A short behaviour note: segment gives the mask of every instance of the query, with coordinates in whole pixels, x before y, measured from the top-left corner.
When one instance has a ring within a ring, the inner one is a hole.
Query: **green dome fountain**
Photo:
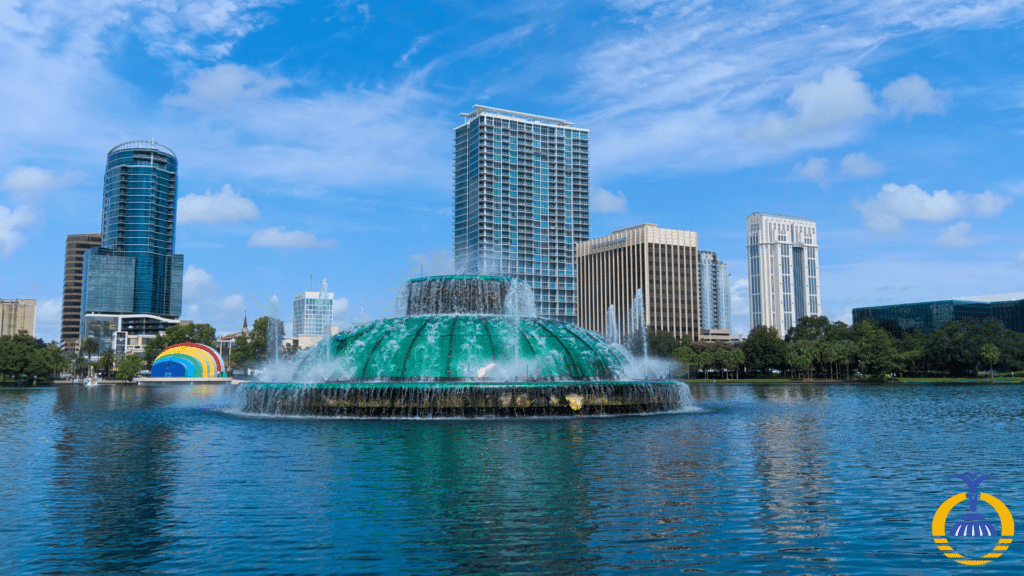
[[[623,347],[611,344],[595,333],[567,324],[535,317],[532,290],[522,281],[486,276],[441,276],[413,279],[405,285],[396,305],[396,317],[369,322],[323,341],[296,364],[286,383],[266,382],[243,384],[246,412],[333,416],[338,415],[379,416],[459,416],[650,412],[677,408],[688,394],[684,383],[621,381],[634,361]]]

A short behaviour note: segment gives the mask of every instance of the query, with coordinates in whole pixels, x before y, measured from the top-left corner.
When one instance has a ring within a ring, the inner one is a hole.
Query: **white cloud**
[[[244,65],[225,63],[210,68],[198,70],[192,73],[185,83],[188,88],[188,93],[184,94],[166,96],[162,101],[167,105],[191,108],[219,108],[239,101],[263,98],[271,95],[278,90],[291,85],[291,81],[285,78],[276,76],[267,76],[256,70]]]
[[[183,274],[182,297],[185,302],[197,302],[212,295],[219,290],[219,286],[214,282],[213,275],[200,268],[190,264]]]
[[[189,194],[180,199],[177,211],[179,223],[198,222],[204,223],[227,222],[259,218],[260,213],[256,205],[251,200],[236,193],[229,184],[224,184],[221,190],[215,194],[208,191],[204,195]]]
[[[1013,198],[995,195],[992,191],[986,190],[986,191],[974,197],[974,212],[977,216],[986,217],[993,217],[1002,213],[1006,206],[1013,202]]]
[[[1015,260],[1014,265],[1017,266],[1024,266],[1024,251],[1023,251],[1021,252],[1020,252]]]
[[[449,249],[435,248],[427,253],[421,254],[413,254],[411,258],[415,264],[408,273],[413,277],[454,274],[462,272],[455,269],[454,258],[452,253]]]
[[[806,82],[796,85],[786,102],[796,113],[788,118],[774,112],[769,113],[756,135],[771,138],[791,139],[820,131],[832,132],[844,128],[853,121],[875,113],[877,109],[874,104],[868,86],[860,80],[861,74],[842,65],[838,65],[824,72],[820,81]]]
[[[25,242],[25,236],[18,231],[27,227],[34,221],[34,216],[27,206],[18,206],[13,211],[6,206],[0,205],[0,258],[8,257]]]
[[[948,226],[937,240],[936,243],[941,246],[955,248],[962,248],[974,246],[980,241],[980,238],[970,235],[972,227],[970,223],[964,221],[960,221],[952,225]]]
[[[69,171],[59,172],[31,166],[18,166],[9,172],[0,183],[0,189],[9,191],[13,200],[20,203],[25,203],[39,199],[41,195],[49,191],[63,188],[81,182],[84,178],[84,173],[77,171]]]
[[[852,153],[845,156],[841,162],[841,169],[844,174],[856,177],[865,177],[874,176],[882,173],[886,169],[883,163],[873,160],[864,153]]]
[[[938,190],[930,194],[913,184],[905,186],[890,183],[882,186],[882,190],[873,198],[861,204],[854,201],[854,207],[860,211],[865,225],[873,231],[883,233],[899,232],[903,220],[920,220],[932,222],[942,222],[973,215],[987,217],[998,215],[1013,199],[998,196],[989,191],[980,194],[970,195],[961,192],[951,193],[947,190]]]
[[[590,195],[590,207],[592,212],[603,213],[622,213],[626,212],[626,208],[627,200],[621,191],[613,193],[603,188],[597,187]]]
[[[333,239],[319,239],[312,233],[297,230],[287,231],[282,225],[257,231],[248,239],[248,246],[253,247],[298,248],[333,248],[338,242]]]
[[[911,116],[917,114],[939,114],[944,112],[950,96],[949,91],[935,90],[926,79],[916,74],[913,74],[893,81],[882,90],[883,105],[889,114],[894,116],[899,115]]]
[[[825,158],[820,157],[816,158],[810,158],[803,164],[797,164],[794,168],[794,173],[801,177],[814,181],[823,189],[827,187],[829,183],[828,175],[829,161]]]

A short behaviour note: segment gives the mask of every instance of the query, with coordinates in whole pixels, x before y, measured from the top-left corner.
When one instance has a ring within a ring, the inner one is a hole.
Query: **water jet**
[[[622,345],[611,343],[592,331],[536,316],[531,288],[523,281],[491,276],[435,276],[409,280],[398,295],[394,317],[359,324],[320,343],[288,366],[288,373],[273,371],[269,382],[244,383],[241,388],[244,412],[320,416],[457,416],[461,417],[644,413],[678,409],[692,402],[686,384],[667,380],[670,363],[632,356]]]

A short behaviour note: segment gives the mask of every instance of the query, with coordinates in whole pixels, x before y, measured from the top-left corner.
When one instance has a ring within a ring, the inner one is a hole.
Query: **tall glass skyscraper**
[[[712,251],[699,251],[699,289],[701,330],[711,330],[732,331],[731,303],[731,277],[728,272],[727,264],[719,259],[716,253]]]
[[[564,120],[476,105],[473,112],[460,114],[467,120],[455,129],[454,171],[454,255],[458,272],[473,274],[491,274],[521,279],[533,287],[539,316],[575,323],[578,312],[576,303],[577,275],[574,265],[574,244],[589,239],[589,131]]]
[[[174,253],[177,180],[177,159],[170,149],[153,141],[130,141],[113,148],[107,156],[102,213],[100,247],[89,250],[84,256],[82,306],[83,334],[88,313],[141,314],[175,319],[181,315],[183,256]]]

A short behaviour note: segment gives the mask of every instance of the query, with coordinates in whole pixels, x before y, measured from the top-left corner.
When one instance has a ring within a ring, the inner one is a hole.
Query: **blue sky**
[[[273,295],[290,331],[291,297],[326,277],[335,296],[338,322],[389,315],[400,283],[413,275],[443,271],[450,265],[452,129],[475,103],[568,119],[591,130],[591,237],[645,222],[698,232],[700,249],[714,250],[728,263],[734,284],[734,328],[749,329],[744,219],[754,210],[802,216],[818,221],[823,312],[849,322],[852,307],[1024,291],[1024,163],[1021,158],[1024,129],[1024,1],[758,2],[595,1],[437,2],[206,0],[0,1],[0,297],[38,299],[37,336],[58,339],[65,236],[98,231],[105,153],[127,139],[155,139],[174,150],[179,160],[178,252],[185,255],[184,316],[235,332],[247,310],[250,319],[273,311]]]

